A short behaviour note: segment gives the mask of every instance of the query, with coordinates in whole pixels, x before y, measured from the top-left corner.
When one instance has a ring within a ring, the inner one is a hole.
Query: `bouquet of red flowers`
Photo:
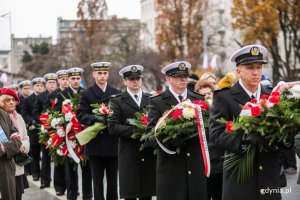
[[[107,126],[107,125],[101,122],[96,122],[95,124],[85,129],[77,134],[76,133],[76,137],[78,141],[81,145],[85,145],[86,144],[91,140],[96,137],[98,133],[108,127]],[[92,112],[97,115],[101,117],[107,118],[109,114],[110,110],[110,108],[106,105],[103,103],[99,104],[91,104],[91,108],[92,106],[94,108]]]
[[[176,152],[179,153],[180,151],[180,144],[176,146],[177,140],[184,141],[194,137],[198,136],[197,127],[196,113],[194,105],[197,105],[201,107],[202,115],[202,120],[204,128],[208,128],[209,124],[209,105],[205,102],[200,100],[192,101],[188,100],[184,100],[165,113],[160,119],[157,124],[154,130],[146,135],[142,136],[141,140],[146,142],[148,140],[152,140],[157,138],[157,141],[161,141],[162,144],[168,146],[173,146],[176,148]],[[205,132],[205,130],[202,131]]]
[[[136,112],[135,114],[136,118],[132,118],[128,119],[127,120],[129,124],[135,126],[135,128],[133,130],[133,134],[131,136],[132,139],[136,139],[140,140],[141,138],[145,133],[146,128],[148,123],[148,119],[147,110],[145,109],[144,108],[143,112]]]
[[[78,121],[75,113],[78,106],[79,95],[74,94],[71,99],[64,100],[62,104],[62,108],[61,112],[59,111],[52,111],[47,120],[51,127],[51,134],[48,134],[49,136],[47,144],[47,148],[49,149],[50,155],[55,164],[62,164],[65,158],[65,157],[69,157],[77,163],[85,161],[85,157],[83,154],[83,146],[80,145],[76,139],[75,135],[84,129],[83,127]]]
[[[260,151],[265,151],[276,150],[276,145],[279,143],[285,143],[290,142],[289,139],[294,137],[296,132],[300,131],[300,111],[299,107],[300,103],[300,82],[290,84],[286,84],[283,86],[276,87],[270,95],[263,95],[259,101],[252,100],[243,106],[239,117],[231,121],[219,120],[223,123],[226,123],[226,132],[230,134],[235,134],[235,132],[241,131],[246,134],[253,133],[258,134],[259,138],[259,147]],[[225,170],[230,170],[232,169],[237,171],[238,178],[238,182],[244,182],[252,176],[253,170],[253,161],[255,153],[255,147],[248,145],[243,153],[231,153],[227,155],[224,164]]]

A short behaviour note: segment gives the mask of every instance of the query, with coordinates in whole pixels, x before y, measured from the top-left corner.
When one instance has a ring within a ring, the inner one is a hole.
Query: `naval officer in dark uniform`
[[[42,77],[38,77],[31,80],[32,88],[33,92],[29,97],[24,100],[21,111],[23,118],[27,126],[28,134],[30,141],[30,150],[29,154],[33,159],[31,163],[30,162],[31,167],[31,171],[33,178],[34,181],[38,181],[40,177],[40,159],[41,145],[39,142],[38,130],[37,123],[38,123],[33,117],[32,110],[33,112],[33,102],[35,102],[36,96],[40,94],[44,91],[44,86],[45,82],[43,78]]]
[[[225,125],[218,122],[219,119],[224,119],[230,121],[239,116],[242,106],[254,98],[259,101],[261,96],[265,94],[270,94],[271,91],[261,86],[260,82],[262,73],[262,65],[267,63],[264,58],[267,56],[267,49],[260,45],[248,45],[235,52],[231,57],[231,61],[236,63],[236,71],[240,78],[238,82],[234,84],[231,88],[226,88],[215,92],[213,99],[213,104],[211,112],[210,141],[214,143],[218,148],[222,149],[228,153],[233,152],[241,152],[246,149],[247,145],[258,145],[258,135],[255,133],[250,133],[246,135],[242,132],[231,134],[225,132]],[[228,171],[224,170],[223,177],[223,200],[241,199],[246,200],[278,200],[282,198],[280,192],[264,193],[265,189],[280,189],[280,165],[278,151],[260,152],[257,146],[253,164],[253,176],[245,182],[241,183],[237,183],[237,174],[233,171]]]
[[[82,73],[85,71],[81,68],[75,67],[66,71],[68,78],[69,87],[57,94],[57,101],[54,107],[55,111],[56,110],[62,111],[62,104],[65,99],[75,98],[75,95],[79,95],[84,90],[80,86]],[[78,195],[78,164],[69,158],[65,158],[65,168],[67,183],[67,200],[76,200]],[[82,174],[82,188],[83,200],[89,200],[93,198],[92,189],[92,182],[91,173],[88,159],[84,165],[81,164]]]
[[[52,109],[54,109],[54,106],[57,101],[58,95],[59,93],[63,91],[69,86],[67,70],[60,70],[55,73],[57,76],[58,87],[57,88],[54,92],[48,93],[47,98],[44,105],[43,110]],[[65,168],[64,164],[54,165],[53,185],[57,196],[63,196],[67,188],[67,176],[66,178]]]
[[[20,100],[20,103],[17,105],[16,110],[18,113],[22,115],[21,113],[22,109],[22,105],[23,105],[25,99],[30,96],[31,90],[31,81],[29,80],[26,80],[22,81],[18,84],[19,90],[18,96]]]
[[[157,200],[207,200],[207,186],[201,149],[198,137],[195,137],[188,140],[176,143],[181,146],[180,153],[178,154],[171,155],[159,149],[157,156],[156,177],[156,188]],[[158,121],[163,114],[184,99],[197,100],[204,100],[203,96],[187,89],[189,71],[191,67],[190,63],[183,61],[179,61],[170,64],[164,67],[161,72],[166,75],[166,80],[169,84],[169,86],[165,91],[158,95],[150,98],[149,105],[150,109],[148,115],[148,124],[147,131],[151,131],[151,129],[155,127]]]
[[[47,99],[43,109],[45,110],[50,108],[55,106],[53,105],[55,105],[57,101],[57,97],[58,93],[59,93],[69,87],[68,77],[67,70],[60,70],[55,73],[57,76],[58,87],[54,92],[50,93],[47,95]]]
[[[104,179],[104,171],[106,174],[107,185],[106,200],[117,200],[118,198],[117,186],[118,148],[118,138],[109,135],[108,129],[105,129],[87,144],[85,146],[85,154],[89,156],[93,182],[94,192],[94,200],[104,200],[104,187],[103,183]],[[93,69],[93,77],[95,81],[94,85],[82,92],[81,95],[79,106],[77,113],[77,117],[80,123],[87,126],[91,126],[96,122],[102,122],[107,124],[107,119],[93,114],[91,104],[99,104],[103,103],[108,104],[111,95],[115,95],[121,92],[107,83],[109,75],[109,68],[112,64],[108,62],[97,62],[97,63],[90,64]]]
[[[45,84],[46,90],[42,93],[38,95],[37,96],[33,105],[33,113],[34,120],[40,123],[39,118],[41,114],[47,110],[44,109],[48,94],[54,92],[57,88],[57,75],[54,73],[49,73],[45,75],[44,74]],[[51,159],[49,155],[48,148],[47,150],[43,144],[42,146],[42,155],[41,176],[41,183],[40,188],[42,189],[46,187],[50,187],[51,177]]]
[[[111,114],[108,119],[109,131],[111,135],[119,137],[119,145],[118,162],[119,176],[120,198],[127,200],[132,200],[138,198],[141,200],[151,200],[151,197],[156,195],[155,190],[155,183],[156,185],[155,174],[156,158],[153,154],[153,148],[146,148],[142,151],[139,150],[141,144],[138,139],[132,139],[131,136],[135,127],[128,124],[127,119],[132,118],[136,118],[135,113],[138,112],[142,112],[148,105],[150,94],[143,92],[141,88],[142,84],[142,77],[143,66],[137,65],[132,65],[121,69],[119,73],[123,78],[123,82],[127,89],[126,91],[111,98],[110,103]]]

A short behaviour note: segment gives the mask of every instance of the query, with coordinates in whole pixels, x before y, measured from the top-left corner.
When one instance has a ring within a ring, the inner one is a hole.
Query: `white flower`
[[[64,156],[62,150],[58,149],[57,148],[56,153],[60,156]]]
[[[57,134],[61,137],[65,137],[65,132],[62,128],[58,128],[57,130]]]
[[[70,104],[71,106],[71,100],[69,99],[67,99],[63,101],[62,105],[66,104]]]
[[[187,107],[183,109],[182,112],[183,118],[188,119],[196,118],[195,117],[195,112],[194,108],[191,108]]]
[[[290,89],[290,93],[291,92],[293,97],[297,99],[300,99],[300,85],[295,85]]]
[[[69,121],[67,122],[71,121],[71,120],[73,116],[74,115],[70,112],[69,111],[66,115],[65,113],[65,121]]]
[[[47,133],[48,132],[47,129],[45,129],[44,125],[41,125],[41,132],[43,133]]]

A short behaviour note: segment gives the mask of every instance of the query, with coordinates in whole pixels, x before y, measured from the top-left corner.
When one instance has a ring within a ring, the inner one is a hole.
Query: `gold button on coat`
[[[187,157],[190,157],[190,153],[187,153]]]
[[[263,170],[263,166],[261,164],[259,167],[259,170]]]
[[[190,171],[188,171],[188,173],[190,176],[192,172]]]

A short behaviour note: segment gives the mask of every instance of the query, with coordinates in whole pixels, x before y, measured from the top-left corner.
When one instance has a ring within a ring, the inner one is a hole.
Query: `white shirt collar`
[[[77,94],[78,90],[76,90],[73,88],[72,87],[70,84],[69,86],[74,93]]]
[[[185,89],[185,91],[181,94],[179,94],[175,93],[171,86],[169,86],[169,89],[170,91],[174,96],[177,100],[179,102],[180,102],[179,98],[177,97],[181,95],[183,98],[183,99],[187,99],[187,89]]]
[[[257,101],[258,100],[260,99],[261,91],[261,84],[259,84],[257,89],[256,92],[253,93],[246,89],[246,88],[243,84],[241,80],[242,79],[239,79],[239,83],[244,90],[249,96],[251,98],[252,95],[254,95]]]
[[[132,98],[137,104],[140,108],[140,106],[142,97],[142,91],[141,88],[137,94],[136,94],[138,97],[138,99],[135,98],[133,93],[131,92],[130,91],[127,87],[127,91]]]

